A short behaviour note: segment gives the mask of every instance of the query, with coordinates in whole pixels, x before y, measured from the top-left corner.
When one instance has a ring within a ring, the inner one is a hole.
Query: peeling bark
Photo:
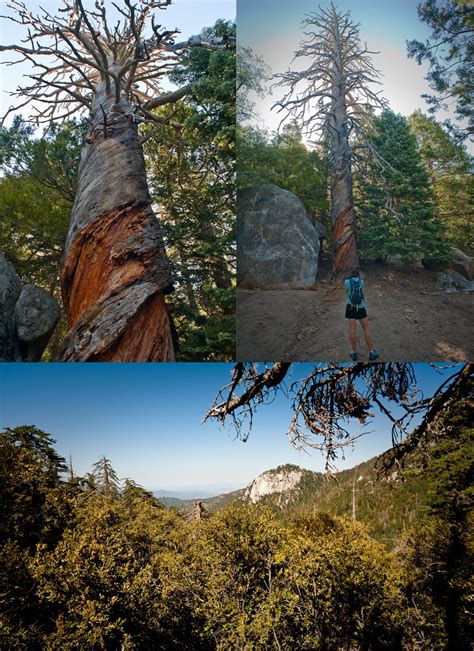
[[[333,269],[333,279],[342,279],[347,271],[359,264],[356,248],[355,214],[352,206],[341,213],[334,214],[333,229],[334,252]]]
[[[170,272],[159,225],[151,207],[142,148],[137,131],[138,122],[159,123],[165,120],[151,112],[154,108],[176,102],[192,91],[193,83],[169,93],[163,93],[162,80],[181,67],[180,53],[190,48],[199,47],[214,50],[235,49],[235,38],[228,34],[217,37],[191,37],[188,41],[175,42],[179,29],[169,30],[155,23],[155,11],[167,9],[171,0],[123,0],[122,7],[113,1],[116,24],[110,23],[104,1],[96,2],[93,8],[86,8],[81,0],[73,0],[53,15],[40,7],[39,13],[32,13],[23,1],[7,3],[13,15],[6,18],[23,27],[25,38],[19,43],[0,45],[0,52],[13,52],[21,56],[12,65],[28,60],[36,74],[28,74],[29,82],[14,93],[21,100],[5,112],[3,120],[13,111],[35,102],[34,118],[37,125],[70,118],[80,111],[88,110],[91,127],[84,144],[76,193],[66,242],[61,282],[64,301],[68,311],[68,336],[59,357],[64,361],[85,361],[101,359],[105,361],[174,361],[174,328],[164,296],[171,290]],[[49,58],[44,64],[39,62],[44,55]]]
[[[63,348],[62,361],[115,361],[119,362],[172,361],[174,357],[174,350],[170,327],[170,320],[162,292],[157,292],[155,284],[143,282],[135,286],[129,286],[117,293],[112,294],[86,311],[67,335]]]
[[[64,302],[67,308],[69,331],[60,356],[61,361],[174,361],[174,350],[170,319],[163,296],[172,289],[169,265],[158,221],[152,209],[147,185],[145,163],[131,106],[123,99],[117,106],[114,98],[101,85],[93,100],[91,117],[92,127],[87,137],[80,165],[78,187],[73,207],[67,239],[61,280]]]

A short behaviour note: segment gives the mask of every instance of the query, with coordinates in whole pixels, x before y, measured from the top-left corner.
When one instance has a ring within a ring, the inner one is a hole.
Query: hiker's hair
[[[354,267],[349,270],[345,277],[345,280],[355,277],[359,277],[360,279],[360,272],[359,267]]]

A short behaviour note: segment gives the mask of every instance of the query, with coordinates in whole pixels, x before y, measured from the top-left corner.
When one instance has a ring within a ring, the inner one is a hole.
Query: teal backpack
[[[351,305],[355,307],[358,310],[361,306],[364,300],[364,297],[362,289],[362,282],[360,278],[350,278],[350,301]]]

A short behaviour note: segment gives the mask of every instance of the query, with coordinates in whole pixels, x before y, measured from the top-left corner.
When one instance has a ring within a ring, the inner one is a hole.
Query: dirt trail
[[[435,273],[421,268],[397,268],[385,266],[374,266],[363,273],[368,316],[375,347],[380,353],[380,361],[464,361],[474,359],[472,330],[474,295],[462,292],[445,294],[436,290]],[[350,361],[350,347],[347,334],[348,327],[345,317],[345,293],[342,285],[336,285],[327,279],[325,272],[313,290],[237,290],[237,361],[277,360],[284,361]],[[357,325],[359,360],[367,361],[367,351],[360,326]]]

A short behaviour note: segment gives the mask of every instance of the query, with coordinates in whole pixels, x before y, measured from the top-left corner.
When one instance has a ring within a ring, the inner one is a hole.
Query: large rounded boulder
[[[22,286],[22,281],[4,255],[0,251],[0,362],[22,361],[39,361],[60,317],[59,307],[55,299],[40,288],[33,285]]]
[[[274,185],[263,186],[241,190],[238,195],[237,206],[237,237],[238,279],[240,287],[251,288],[300,289],[314,286],[318,267],[319,241],[320,235],[310,219],[302,202],[293,194]]]
[[[25,361],[39,361],[46,346],[60,318],[60,312],[56,300],[42,289],[33,285],[29,284],[23,287],[15,307],[15,320],[18,338],[21,344]]]

